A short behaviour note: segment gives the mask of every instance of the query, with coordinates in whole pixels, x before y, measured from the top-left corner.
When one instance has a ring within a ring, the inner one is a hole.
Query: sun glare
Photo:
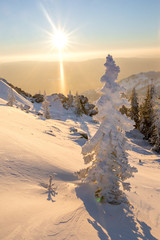
[[[52,50],[55,49],[57,49],[57,59],[59,60],[60,72],[60,92],[64,94],[65,94],[66,91],[65,86],[65,81],[63,65],[63,53],[65,48],[69,47],[70,43],[71,43],[70,38],[70,34],[71,36],[72,32],[65,33],[63,30],[63,28],[57,28],[49,15],[45,8],[41,5],[43,11],[48,21],[52,27],[52,32],[50,32],[44,31],[50,36],[49,40],[49,44],[51,45]]]
[[[56,32],[53,36],[53,45],[60,51],[66,47],[68,42],[67,35],[61,31],[56,31]]]

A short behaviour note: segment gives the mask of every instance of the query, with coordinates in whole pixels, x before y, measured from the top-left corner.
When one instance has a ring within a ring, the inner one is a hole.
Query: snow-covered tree
[[[105,62],[106,71],[100,81],[104,83],[104,87],[101,90],[103,94],[98,101],[97,105],[98,109],[98,113],[96,116],[96,120],[100,121],[100,127],[92,138],[83,146],[82,151],[83,156],[85,164],[90,164],[86,169],[83,169],[76,173],[84,182],[95,183],[95,196],[99,198],[101,202],[106,201],[112,204],[118,204],[126,200],[125,195],[121,189],[121,186],[123,190],[130,190],[130,184],[124,181],[131,177],[136,170],[136,169],[129,165],[126,150],[128,147],[125,136],[125,132],[124,129],[127,130],[133,129],[133,122],[119,112],[119,108],[123,105],[127,105],[127,100],[120,97],[122,89],[120,87],[115,81],[117,78],[120,69],[115,63],[111,55],[108,55]]]
[[[137,130],[139,127],[139,108],[137,94],[135,88],[133,88],[130,100],[131,100],[130,116],[133,121],[134,119],[135,124],[136,125],[134,125]]]
[[[44,99],[42,103],[43,111],[43,115],[46,119],[50,119],[51,118],[49,108],[49,102],[47,100],[46,94],[44,91]]]
[[[10,87],[8,90],[8,101],[7,105],[12,107],[14,105],[16,101],[14,93],[12,88]]]

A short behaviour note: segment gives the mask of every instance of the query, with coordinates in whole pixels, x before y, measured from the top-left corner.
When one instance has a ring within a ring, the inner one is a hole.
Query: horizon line
[[[98,51],[74,52],[68,53],[70,52],[64,52],[63,55],[63,61],[66,62],[79,62],[91,60],[96,59],[100,59],[104,58],[109,54],[110,54],[114,56],[114,58],[137,58],[141,59],[145,58],[147,59],[154,58],[159,59],[160,57],[160,48],[132,48],[130,49],[109,49]],[[58,62],[58,53],[50,54],[46,54],[43,53],[39,54],[31,54],[11,55],[5,55],[0,57],[0,63],[18,62],[23,61],[29,61],[50,62]]]

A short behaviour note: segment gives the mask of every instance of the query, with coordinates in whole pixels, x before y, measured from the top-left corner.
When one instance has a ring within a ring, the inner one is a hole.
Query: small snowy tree
[[[135,88],[133,88],[131,96],[131,100],[130,98],[131,102],[130,115],[130,116],[133,121],[134,119],[135,124],[136,125],[134,125],[137,130],[139,127],[139,108],[137,94]]]
[[[12,88],[10,87],[8,90],[8,101],[7,105],[12,107],[14,105],[16,101],[14,93]]]
[[[50,119],[51,118],[49,108],[49,102],[47,100],[46,94],[44,91],[44,99],[42,103],[43,111],[43,115],[46,119]]]
[[[131,177],[136,170],[136,169],[129,165],[126,150],[127,146],[124,129],[129,130],[134,127],[130,124],[133,122],[119,112],[119,108],[123,105],[127,105],[126,99],[120,98],[121,88],[115,81],[117,77],[120,70],[113,60],[112,56],[108,55],[105,62],[106,71],[100,81],[104,83],[104,87],[101,90],[103,94],[98,101],[97,105],[98,109],[98,113],[96,116],[96,120],[100,121],[100,127],[92,138],[83,146],[82,151],[83,156],[85,164],[91,164],[85,169],[83,169],[76,173],[84,182],[94,183],[96,187],[95,190],[95,196],[99,198],[101,202],[106,201],[112,204],[118,204],[126,200],[124,192],[120,189],[121,185],[124,190],[130,190],[130,184],[124,181]]]

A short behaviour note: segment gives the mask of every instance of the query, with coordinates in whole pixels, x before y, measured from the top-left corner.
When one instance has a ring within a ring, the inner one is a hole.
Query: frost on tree
[[[44,118],[49,119],[51,118],[49,108],[49,102],[47,100],[46,94],[44,91],[44,101],[42,103],[43,110],[43,114]]]
[[[125,134],[125,130],[129,130],[133,129],[133,122],[126,117],[127,116],[121,114],[118,109],[123,105],[127,105],[127,100],[121,98],[122,89],[115,81],[120,71],[120,69],[115,63],[111,55],[107,56],[105,65],[106,71],[100,81],[104,83],[104,87],[101,90],[103,94],[98,101],[97,105],[98,109],[98,113],[96,116],[96,120],[100,121],[100,126],[93,138],[88,141],[82,148],[82,152],[84,159],[85,164],[90,165],[85,169],[80,170],[77,174],[84,182],[93,183],[95,184],[95,196],[99,198],[103,202],[108,202],[112,204],[118,204],[126,200],[123,190],[130,190],[130,184],[124,181],[132,176],[133,176],[133,172],[137,170],[129,165],[126,151],[128,146],[126,141]]]
[[[12,107],[15,103],[16,101],[14,93],[12,88],[9,88],[8,91],[8,101],[7,105]]]

